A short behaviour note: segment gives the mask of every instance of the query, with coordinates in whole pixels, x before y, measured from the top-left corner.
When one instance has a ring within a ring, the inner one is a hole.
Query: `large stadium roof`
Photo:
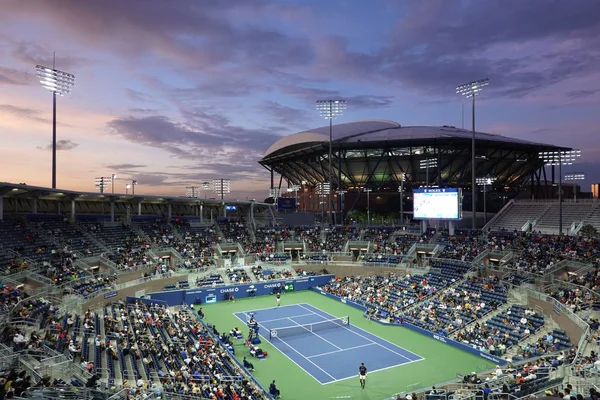
[[[414,185],[423,185],[430,181],[446,186],[466,186],[470,184],[472,164],[471,141],[473,134],[471,130],[447,126],[401,126],[398,122],[382,120],[369,120],[333,125],[332,166],[338,187],[359,187],[370,185],[381,187],[399,183],[403,175]],[[509,186],[519,186],[543,169],[544,163],[539,157],[539,152],[548,151],[571,150],[570,148],[529,141],[523,139],[475,131],[476,146],[475,167],[477,175],[487,174],[497,177],[498,184]],[[283,137],[270,146],[259,163],[272,172],[276,172],[292,183],[306,182],[312,184],[329,181],[328,153],[329,143],[329,125]],[[420,166],[423,161],[432,157],[437,159],[437,167],[424,172]]]
[[[341,143],[362,143],[378,141],[410,141],[434,139],[446,139],[457,138],[470,140],[472,136],[472,130],[458,128],[450,126],[402,126],[396,122],[383,120],[365,120],[336,125],[332,129],[334,142]],[[265,158],[275,154],[318,145],[329,142],[329,126],[322,127],[286,136],[274,143],[265,153]],[[555,146],[494,134],[479,132],[475,132],[475,141],[501,142],[546,147],[555,147]]]

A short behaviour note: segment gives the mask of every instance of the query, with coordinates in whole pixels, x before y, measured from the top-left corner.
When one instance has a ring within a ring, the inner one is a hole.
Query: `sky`
[[[269,172],[257,163],[269,146],[283,136],[328,124],[315,111],[315,100],[337,98],[347,100],[347,112],[335,121],[341,123],[369,119],[393,120],[403,125],[462,126],[462,101],[455,91],[456,85],[487,77],[491,83],[477,99],[477,131],[582,149],[582,158],[562,172],[586,172],[583,190],[600,181],[600,2],[587,0],[325,0],[114,0],[92,1],[68,0],[3,0],[0,15],[0,180],[50,187],[52,96],[35,78],[35,64],[51,66],[56,51],[56,68],[77,75],[73,94],[58,98],[57,113],[58,162],[57,187],[94,192],[94,177],[116,175],[115,192],[124,192],[127,181],[137,180],[136,194],[185,195],[185,188],[218,178],[232,179],[232,199],[268,197]],[[465,106],[465,121],[470,121],[469,107]]]

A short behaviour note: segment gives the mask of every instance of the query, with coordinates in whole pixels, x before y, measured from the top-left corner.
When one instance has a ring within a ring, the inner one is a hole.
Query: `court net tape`
[[[345,317],[332,319],[330,320],[322,321],[310,324],[282,327],[269,330],[269,339],[288,337],[330,329],[338,327],[345,327],[351,324],[348,316]]]

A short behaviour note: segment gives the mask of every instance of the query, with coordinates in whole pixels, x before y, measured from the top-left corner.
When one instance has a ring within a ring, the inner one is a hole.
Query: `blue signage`
[[[278,210],[295,210],[296,208],[296,198],[285,198],[281,197],[279,198],[278,199]]]
[[[104,294],[104,299],[109,299],[113,297],[116,297],[118,293],[118,291],[112,291]]]

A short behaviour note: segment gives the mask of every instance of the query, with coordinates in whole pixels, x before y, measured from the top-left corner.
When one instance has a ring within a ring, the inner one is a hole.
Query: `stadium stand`
[[[164,290],[277,280],[316,275],[310,264],[327,264],[333,253],[342,253],[348,241],[363,240],[372,243],[371,249],[357,265],[378,264],[405,266],[400,263],[414,244],[427,244],[434,240],[441,247],[440,259],[424,263],[426,270],[379,274],[339,277],[321,289],[327,292],[366,306],[370,317],[395,324],[409,323],[443,336],[450,337],[489,354],[509,358],[512,363],[525,363],[526,367],[504,369],[501,374],[514,377],[507,384],[508,393],[528,394],[556,383],[548,371],[559,366],[573,363],[574,373],[585,375],[598,364],[597,354],[579,354],[566,331],[556,326],[538,310],[509,301],[508,291],[525,283],[535,284],[535,277],[545,274],[564,259],[595,265],[578,273],[570,272],[565,283],[552,283],[547,294],[589,320],[592,335],[597,335],[598,323],[589,313],[599,309],[598,290],[600,279],[597,265],[600,250],[596,239],[505,231],[456,231],[453,236],[442,230],[429,232],[422,236],[400,234],[392,227],[339,227],[323,230],[317,227],[262,227],[252,232],[242,220],[219,220],[217,225],[199,224],[184,220],[167,222],[156,217],[136,218],[131,226],[120,223],[106,223],[105,217],[83,217],[72,223],[57,215],[6,218],[0,222],[0,262],[6,279],[0,288],[0,320],[7,321],[0,341],[16,353],[30,347],[35,354],[51,350],[61,355],[108,386],[124,387],[140,396],[167,393],[208,397],[215,393],[222,398],[264,399],[266,395],[250,381],[240,377],[240,369],[227,350],[234,337],[207,327],[185,308],[173,309],[143,303],[103,302],[103,307],[78,313],[63,311],[61,305],[34,295],[11,277],[31,268],[54,285],[64,284],[65,294],[88,298],[115,288],[119,273],[143,268],[160,277],[177,273],[178,266],[195,268],[201,264],[211,268],[164,285]],[[257,253],[258,263],[249,267],[225,266],[214,261],[220,231],[227,242],[238,243],[248,252]],[[514,256],[501,276],[477,276],[472,262],[485,251],[513,252]],[[297,239],[305,243],[307,255],[292,270],[289,266],[290,255],[277,253],[279,242]],[[93,256],[105,257],[116,265],[117,270],[93,275],[80,266],[78,259]],[[152,249],[173,248],[186,261],[179,265],[160,262],[152,258]],[[63,381],[39,381],[47,387],[85,385],[87,379]],[[28,390],[28,384],[12,386],[15,393]],[[208,364],[203,356],[209,353],[220,362]],[[491,392],[504,392],[504,388],[498,385]],[[430,392],[426,398],[432,400],[440,398]],[[271,265],[274,260],[287,266]],[[553,213],[552,205],[544,212]],[[530,218],[523,208],[523,218]]]

